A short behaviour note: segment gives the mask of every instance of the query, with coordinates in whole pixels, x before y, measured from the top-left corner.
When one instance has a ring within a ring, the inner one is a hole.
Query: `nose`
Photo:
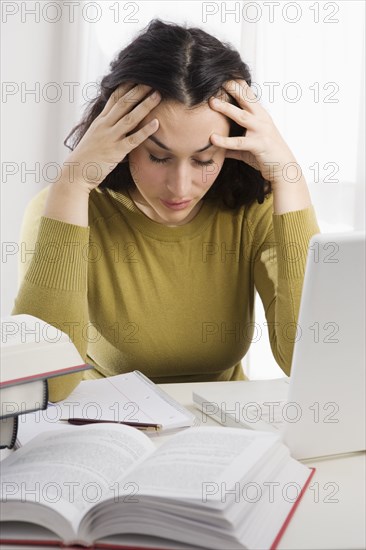
[[[169,182],[167,183],[167,187],[175,201],[187,199],[192,197],[190,195],[192,184],[192,176],[190,167],[185,163],[180,163],[169,175]]]

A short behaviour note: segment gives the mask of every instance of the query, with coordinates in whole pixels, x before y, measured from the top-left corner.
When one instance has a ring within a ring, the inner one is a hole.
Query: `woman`
[[[37,243],[37,251],[25,270],[13,313],[30,313],[68,332],[84,359],[95,367],[92,377],[108,376],[139,369],[156,382],[171,382],[245,379],[240,362],[249,347],[256,328],[253,316],[255,288],[263,301],[273,355],[285,373],[289,374],[308,243],[311,236],[319,231],[306,184],[294,156],[250,87],[250,73],[237,52],[201,30],[155,20],[117,56],[101,83],[100,96],[93,101],[80,124],[69,134],[75,138],[59,181],[40,193],[28,207],[22,233],[28,249]],[[50,380],[50,398],[55,401],[66,398],[82,377],[80,373]]]

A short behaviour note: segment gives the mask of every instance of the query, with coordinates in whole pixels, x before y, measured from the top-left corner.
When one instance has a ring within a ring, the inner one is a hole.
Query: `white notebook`
[[[18,429],[17,446],[21,446],[40,433],[48,430],[61,429],[77,429],[77,426],[72,426],[64,420],[71,418],[83,418],[91,420],[103,420],[160,424],[165,431],[192,426],[199,421],[196,416],[176,401],[139,371],[128,373],[100,379],[82,381],[66,399],[57,403],[50,403],[47,409],[24,415],[20,420]]]

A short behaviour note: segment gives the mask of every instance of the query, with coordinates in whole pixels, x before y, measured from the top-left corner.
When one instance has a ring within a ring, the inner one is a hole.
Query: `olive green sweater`
[[[280,215],[274,215],[272,197],[267,197],[263,203],[231,210],[216,202],[206,201],[194,219],[185,225],[170,227],[154,222],[138,209],[127,193],[95,189],[89,197],[89,228],[70,224],[42,216],[47,192],[47,187],[30,202],[24,219],[21,239],[23,252],[20,265],[21,283],[12,314],[29,313],[49,322],[69,334],[85,361],[96,367],[87,376],[110,376],[138,369],[157,383],[244,379],[241,360],[248,350],[254,333],[256,341],[268,328],[255,325],[254,314],[255,288],[259,294],[264,305],[272,350],[276,360],[286,374],[290,373],[291,363],[308,243],[311,236],[319,231],[313,207]],[[79,373],[50,380],[50,395],[52,400],[64,399],[84,376]]]

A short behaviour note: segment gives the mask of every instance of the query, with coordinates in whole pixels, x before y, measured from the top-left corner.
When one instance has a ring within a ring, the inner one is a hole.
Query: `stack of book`
[[[48,386],[47,379],[91,368],[90,365],[85,364],[68,335],[42,320],[30,315],[15,315],[1,319],[1,358],[0,381],[0,449],[14,447],[18,430],[19,416],[38,410],[46,409],[48,404]]]
[[[279,434],[234,428],[196,426],[194,415],[166,395],[141,373],[136,371],[100,380],[83,381],[64,402],[53,405],[60,408],[63,425],[50,429],[38,422],[30,437],[25,438],[17,451],[9,454],[1,463],[0,504],[0,549],[51,548],[137,549],[196,550],[275,550],[314,474],[314,470],[291,457]],[[6,358],[1,390],[3,418],[17,418],[27,410],[47,406],[47,378],[83,368],[77,355],[71,356],[71,347],[61,338],[57,343],[33,342],[21,353],[24,343],[4,341]],[[159,444],[160,433],[150,435],[128,425],[129,420],[134,427],[149,421],[172,434]],[[15,439],[9,422],[7,446]],[[33,415],[25,415],[25,426]],[[180,427],[185,429],[177,433],[171,433]]]

